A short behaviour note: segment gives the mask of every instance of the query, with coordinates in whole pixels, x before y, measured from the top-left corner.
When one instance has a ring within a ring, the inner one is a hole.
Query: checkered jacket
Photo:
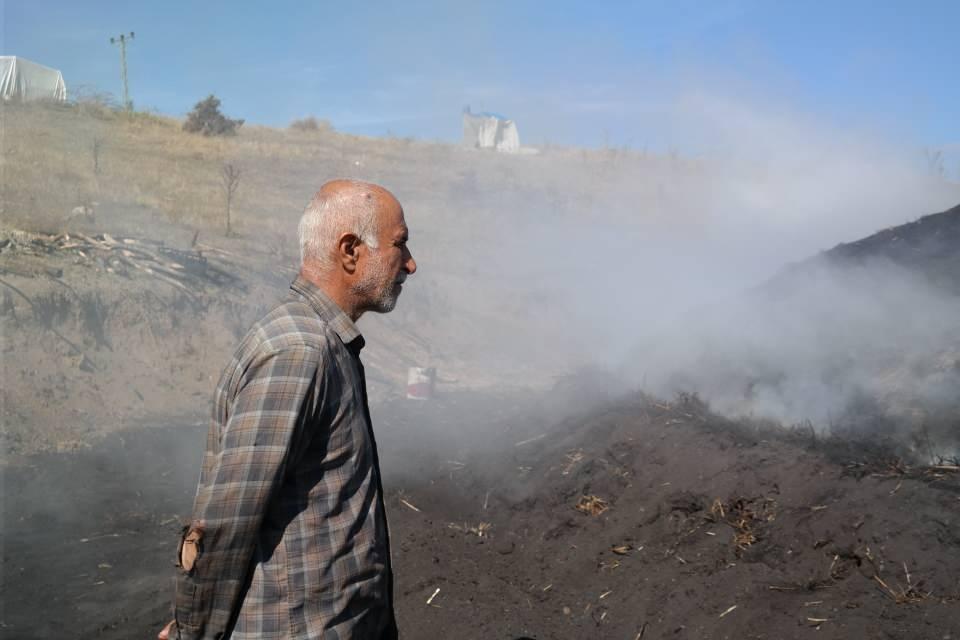
[[[358,355],[365,341],[350,318],[318,288],[301,278],[295,279],[289,298],[255,324],[244,338],[219,381],[192,518],[180,545],[194,545],[195,561],[178,563],[174,609],[179,637],[185,640],[227,638],[236,640],[365,639],[395,638],[389,541],[377,453],[367,401],[364,371]]]

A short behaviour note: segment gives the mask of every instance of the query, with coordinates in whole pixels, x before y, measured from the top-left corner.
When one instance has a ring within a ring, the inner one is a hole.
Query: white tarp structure
[[[63,77],[60,71],[39,64],[16,56],[0,56],[0,99],[6,101],[17,100],[21,101],[40,100],[52,100],[62,102],[66,100],[66,89]]]
[[[463,145],[483,149],[493,149],[503,152],[520,152],[520,144],[518,131],[515,122],[497,114],[487,113],[473,114],[468,106],[463,113]]]

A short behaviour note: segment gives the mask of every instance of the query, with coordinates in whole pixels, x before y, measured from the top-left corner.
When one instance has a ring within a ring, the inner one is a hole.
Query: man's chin
[[[385,298],[383,298],[375,302],[371,309],[373,311],[379,313],[388,313],[394,310],[396,306],[399,294],[399,290],[395,290],[395,294]]]

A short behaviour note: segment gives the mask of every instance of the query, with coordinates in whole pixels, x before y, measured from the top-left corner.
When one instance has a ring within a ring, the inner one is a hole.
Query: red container
[[[407,398],[415,400],[428,400],[433,396],[436,378],[436,372],[435,368],[431,368],[409,367],[408,372]]]

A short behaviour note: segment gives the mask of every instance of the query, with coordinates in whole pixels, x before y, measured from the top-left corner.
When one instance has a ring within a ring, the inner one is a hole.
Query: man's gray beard
[[[371,305],[370,310],[381,313],[389,313],[394,309],[397,303],[399,294],[395,284],[392,282],[377,295]]]
[[[378,292],[375,288],[382,279],[384,271],[380,263],[372,265],[367,278],[355,286],[355,293],[360,296],[369,297],[364,306],[366,310],[382,313],[388,313],[395,308],[400,291],[398,290],[395,281],[391,281]]]

